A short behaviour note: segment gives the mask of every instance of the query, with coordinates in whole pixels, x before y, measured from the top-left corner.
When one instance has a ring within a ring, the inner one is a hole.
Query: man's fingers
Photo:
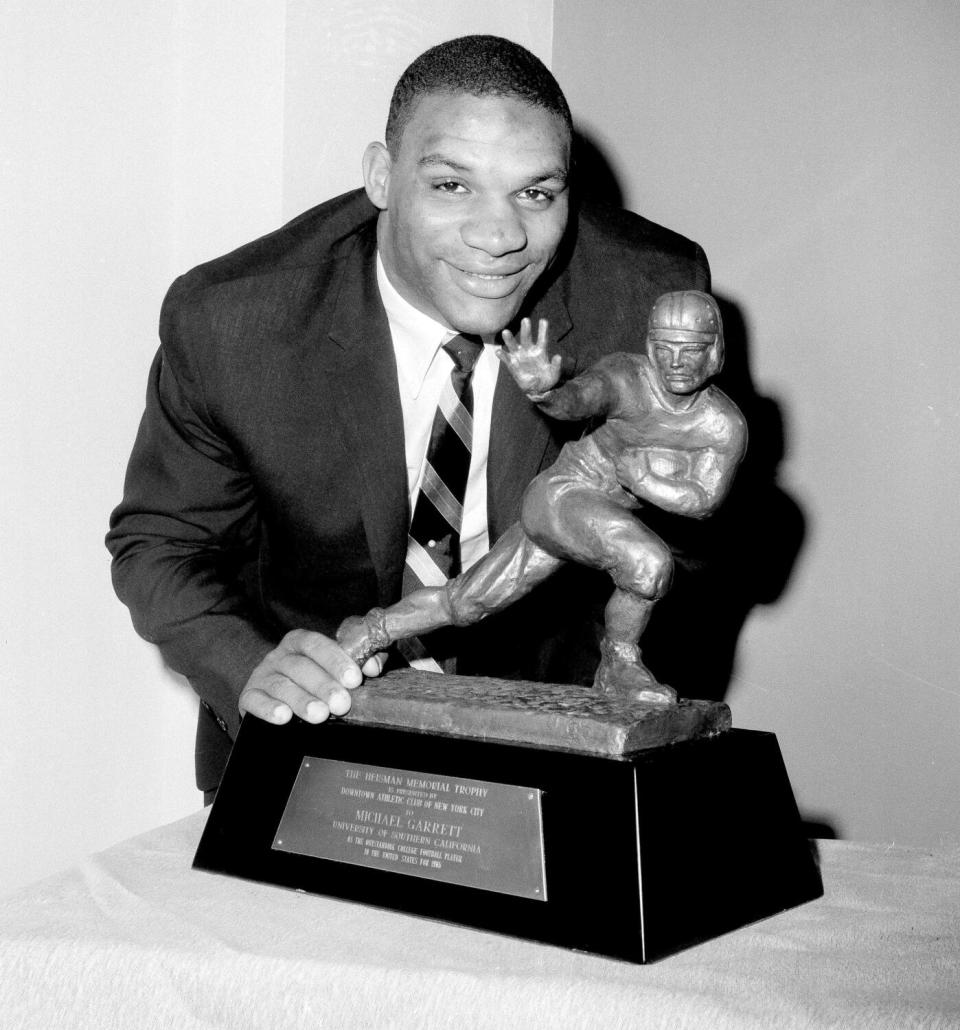
[[[372,678],[379,676],[382,672],[387,660],[388,652],[378,652],[369,658],[362,667],[364,677]]]
[[[363,677],[360,668],[333,640],[319,633],[303,630],[294,630],[287,634],[276,648],[268,654],[252,673],[239,698],[239,709],[274,724],[287,723],[293,714],[310,723],[321,723],[331,715],[344,715],[351,706],[350,690],[360,685]]]
[[[273,697],[264,690],[256,688],[246,688],[240,697],[239,706],[241,712],[245,712],[272,724],[279,725],[287,723],[292,716],[292,711],[289,706]]]
[[[342,688],[341,682],[326,669],[304,654],[295,653],[280,656],[275,665],[275,671],[299,687],[313,695],[319,696],[320,692],[333,687]]]
[[[322,670],[335,679],[345,688],[352,689],[360,685],[362,678],[361,670],[353,660],[344,652],[334,640],[321,634],[303,630],[289,632],[280,646],[287,643],[287,654],[298,654],[305,655]]]
[[[312,689],[307,689],[285,676],[278,674],[270,678],[261,689],[263,693],[273,699],[274,706],[278,703],[306,722],[315,723],[323,722],[331,715],[341,715],[350,709],[350,695],[348,691],[332,680],[327,680],[326,685],[315,684]]]
[[[349,692],[336,683],[328,679],[325,684],[316,683],[309,689],[296,682],[284,677],[278,677],[272,691],[274,697],[290,707],[295,714],[306,721],[314,723],[322,722],[331,714],[344,714],[350,708],[350,699]]]

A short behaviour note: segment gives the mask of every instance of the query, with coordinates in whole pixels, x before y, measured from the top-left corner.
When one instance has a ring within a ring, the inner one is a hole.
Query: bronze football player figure
[[[512,604],[569,560],[607,571],[615,587],[605,610],[605,628],[594,686],[607,693],[643,703],[674,704],[674,689],[657,682],[641,660],[639,643],[654,605],[669,589],[674,565],[668,546],[642,521],[644,508],[650,505],[678,514],[701,519],[716,510],[729,491],[748,439],[744,418],[734,403],[710,382],[723,363],[723,333],[720,312],[712,296],[696,291],[679,291],[659,296],[650,313],[644,354],[616,353],[601,359],[583,373],[560,385],[560,357],[548,357],[548,324],[541,319],[535,340],[528,319],[523,321],[518,339],[506,329],[500,358],[524,393],[550,417],[569,420],[604,419],[594,431],[564,446],[556,462],[531,483],[524,496],[520,518],[480,561],[442,586],[415,590],[390,607],[345,620],[338,633],[339,644],[360,664],[395,641],[450,625],[467,626]]]

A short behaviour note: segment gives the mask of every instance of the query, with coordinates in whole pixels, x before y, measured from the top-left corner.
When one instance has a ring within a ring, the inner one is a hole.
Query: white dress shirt
[[[415,308],[399,294],[390,282],[378,252],[377,259],[377,282],[389,323],[396,360],[404,429],[406,464],[411,516],[413,512],[422,479],[433,422],[441,392],[454,366],[453,359],[441,348],[457,334]],[[494,391],[500,364],[496,354],[497,348],[492,337],[484,337],[484,346],[473,373],[473,438],[470,468],[465,494],[460,543],[463,569],[468,568],[489,550],[487,518],[487,463]]]

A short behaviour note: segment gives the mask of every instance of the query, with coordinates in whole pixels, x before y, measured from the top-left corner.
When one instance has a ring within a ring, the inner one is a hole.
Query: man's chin
[[[474,302],[463,306],[451,315],[450,322],[457,332],[478,335],[494,334],[511,324],[519,310],[519,305],[512,303],[507,304],[486,302],[478,303]]]

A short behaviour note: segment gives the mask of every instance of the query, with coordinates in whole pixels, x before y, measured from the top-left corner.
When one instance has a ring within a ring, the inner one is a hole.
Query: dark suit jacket
[[[128,469],[123,500],[113,514],[107,543],[113,556],[113,582],[142,636],[160,646],[165,662],[188,678],[203,700],[198,738],[198,786],[215,787],[240,720],[236,700],[252,669],[289,628],[306,627],[332,634],[344,616],[396,601],[400,593],[409,518],[401,409],[389,328],[375,282],[376,211],[360,190],[314,208],[274,233],[183,275],[165,297],[160,324],[161,346],[151,369],[145,411]],[[602,354],[642,346],[649,305],[665,289],[710,288],[706,260],[697,245],[638,217],[621,212],[582,211],[572,222],[558,259],[527,301],[524,313],[550,319],[551,339],[572,374]],[[535,592],[518,608],[467,634],[459,668],[485,674],[572,681],[587,681],[595,664],[592,627],[562,589]],[[543,417],[506,375],[500,375],[495,395],[488,472],[488,516],[492,540],[517,519],[522,492],[534,474],[553,461],[572,427]]]

